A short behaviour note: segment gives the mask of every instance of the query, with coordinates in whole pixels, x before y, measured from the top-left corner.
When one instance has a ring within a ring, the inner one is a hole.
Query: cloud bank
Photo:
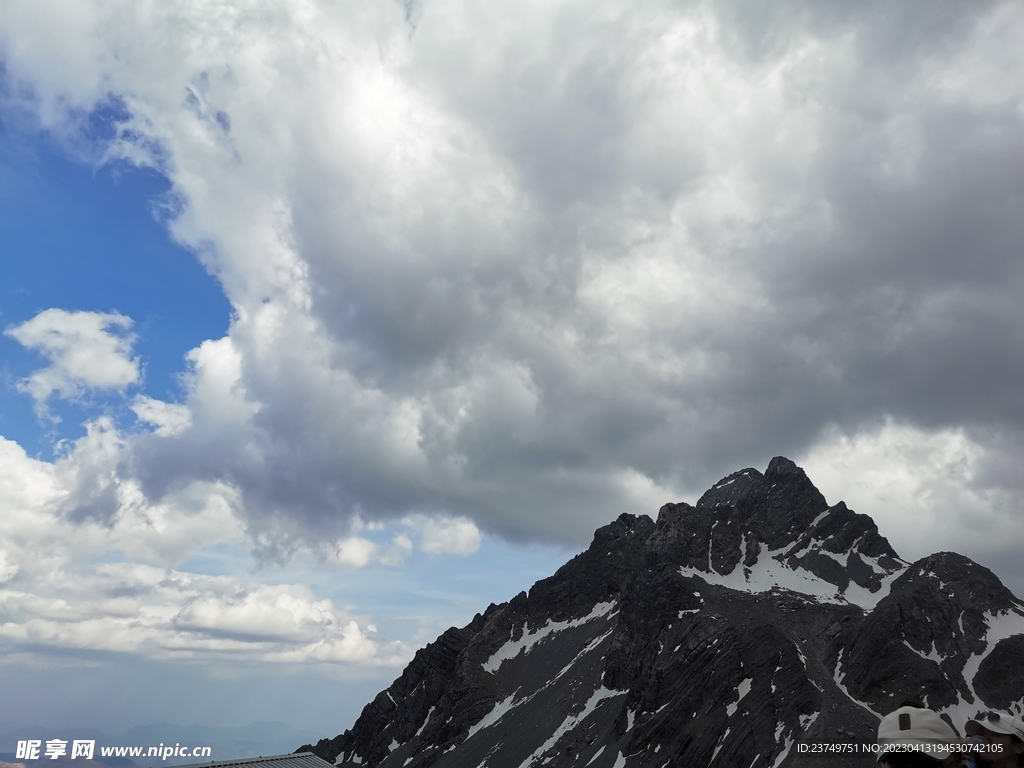
[[[921,547],[965,546],[979,559],[1019,551],[1024,367],[1020,207],[1024,196],[1024,9],[1009,2],[828,5],[794,0],[758,8],[731,2],[561,2],[512,7],[461,0],[418,0],[410,4],[177,2],[151,7],[82,1],[73,13],[53,13],[45,3],[13,2],[0,31],[10,102],[83,153],[83,120],[100,107],[114,108],[113,138],[89,146],[91,157],[157,167],[174,185],[164,205],[170,229],[220,280],[235,312],[228,336],[206,342],[188,354],[180,404],[139,397],[132,408],[151,428],[103,432],[115,445],[103,470],[81,466],[68,516],[110,521],[125,487],[153,506],[199,487],[230,495],[239,524],[263,557],[311,546],[339,567],[402,561],[416,537],[425,552],[472,552],[482,531],[514,539],[584,543],[594,528],[623,511],[653,513],[663,502],[697,493],[728,472],[784,453],[805,463],[828,497],[872,514],[897,545],[917,546],[903,520],[922,521]],[[79,341],[94,351],[84,364],[36,327],[73,315],[45,314],[14,330],[52,362],[24,385],[38,403],[88,386],[121,390],[134,382],[127,325],[101,314]],[[287,610],[274,596],[181,614],[194,622]],[[381,546],[361,535],[359,525],[391,526],[392,542]],[[334,613],[346,654],[363,647]]]
[[[408,645],[381,639],[366,618],[315,597],[309,587],[296,584],[268,584],[234,575],[209,576],[173,567],[192,552],[237,543],[245,538],[239,524],[237,493],[222,484],[198,484],[166,497],[158,504],[150,504],[131,481],[117,481],[115,512],[104,520],[71,518],[82,506],[70,497],[110,436],[110,424],[98,424],[55,464],[33,459],[12,441],[0,438],[0,595],[0,643],[23,654],[47,650],[83,652],[110,651],[135,654],[158,660],[211,660],[291,662],[312,661],[391,666],[404,664],[412,654]]]

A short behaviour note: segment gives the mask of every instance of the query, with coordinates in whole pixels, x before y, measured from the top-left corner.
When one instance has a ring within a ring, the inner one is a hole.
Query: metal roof
[[[335,768],[332,765],[310,752],[297,753],[273,756],[248,758],[222,761],[214,761],[177,766],[176,768],[218,768],[222,766],[229,766],[241,768]]]

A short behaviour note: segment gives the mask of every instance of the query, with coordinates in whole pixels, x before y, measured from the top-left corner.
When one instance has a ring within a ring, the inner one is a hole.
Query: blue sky
[[[333,734],[436,633],[551,573],[620,512],[655,515],[665,501],[693,500],[724,475],[784,454],[801,464],[828,499],[871,515],[903,558],[960,550],[1022,593],[1023,326],[1024,158],[1024,12],[1016,2],[828,5],[794,0],[754,9],[724,0],[687,4],[609,0],[516,6],[453,0],[373,3],[172,0],[154,6],[7,2],[0,31],[0,685],[18,695],[0,700],[0,724],[25,717],[51,727],[94,726],[116,733],[142,721],[187,719],[190,699],[249,703],[200,718],[285,720]]]
[[[21,324],[47,308],[123,313],[133,319],[138,340],[134,348],[144,361],[145,376],[138,390],[163,399],[178,399],[182,393],[178,378],[183,370],[185,353],[206,339],[220,337],[227,331],[231,309],[218,285],[188,250],[173,243],[157,217],[169,194],[170,182],[154,170],[142,169],[125,162],[97,167],[77,160],[49,136],[12,122],[2,125],[0,165],[0,225],[3,235],[3,258],[0,262],[0,283],[3,287],[2,318],[4,327]],[[28,399],[10,385],[39,366],[39,357],[9,337],[0,337],[6,383],[2,393],[2,434],[21,443],[29,452],[49,454],[54,437],[77,438],[93,404],[59,403],[60,425],[41,425],[33,415]],[[104,404],[115,409],[119,418],[135,419],[117,401]]]

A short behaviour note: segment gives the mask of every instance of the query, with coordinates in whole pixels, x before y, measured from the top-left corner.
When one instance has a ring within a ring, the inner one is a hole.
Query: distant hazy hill
[[[155,723],[135,727],[115,737],[94,729],[57,729],[34,726],[21,727],[0,734],[0,759],[14,760],[17,741],[25,739],[96,739],[95,759],[109,768],[131,768],[135,765],[145,768],[157,765],[176,765],[201,761],[194,758],[170,758],[166,760],[151,758],[101,758],[99,746],[151,746],[180,743],[191,746],[210,746],[212,760],[224,760],[262,755],[273,755],[291,752],[296,743],[315,738],[317,734],[282,723],[258,721],[245,726],[221,728],[200,726],[185,726],[168,723]],[[90,768],[77,758],[73,764],[82,768]],[[43,765],[37,761],[28,761],[27,765]]]
[[[878,719],[907,699],[918,699],[960,724],[981,705],[1020,711],[1024,706],[1024,605],[988,570],[957,554],[940,553],[910,564],[900,559],[869,517],[852,512],[842,502],[830,507],[798,466],[780,456],[763,473],[747,468],[722,479],[693,506],[668,503],[654,520],[626,515],[596,532],[591,548],[508,603],[491,606],[464,628],[451,628],[417,654],[398,680],[367,705],[352,728],[311,748],[329,762],[393,768],[476,768],[698,766],[753,768],[799,764],[795,743],[848,737],[873,742]]]
[[[227,728],[212,728],[196,725],[184,726],[167,723],[157,723],[135,727],[118,737],[120,744],[139,744],[178,743],[213,747],[212,753],[214,760],[222,760],[263,755],[273,755],[291,752],[297,742],[310,738],[313,733],[278,722],[257,721],[241,727]],[[194,758],[178,762],[197,762]]]

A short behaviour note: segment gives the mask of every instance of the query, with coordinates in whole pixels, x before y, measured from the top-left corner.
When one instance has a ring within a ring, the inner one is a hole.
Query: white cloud
[[[327,662],[365,662],[377,659],[385,666],[400,666],[408,663],[409,657],[400,646],[388,657],[379,657],[380,649],[379,645],[366,635],[355,621],[350,621],[331,639],[320,640],[298,649],[273,654],[269,658],[276,661],[295,661],[299,662],[313,660]]]
[[[310,634],[317,634],[323,625],[333,620],[329,602],[313,602],[309,593],[295,595],[295,588],[281,587],[262,587],[226,596],[208,594],[189,601],[173,618],[172,623],[176,628],[228,636],[294,640],[307,639]]]
[[[1018,523],[1024,513],[1024,503],[1013,489],[980,482],[985,466],[993,460],[987,448],[971,439],[963,429],[923,430],[890,420],[851,435],[834,428],[799,462],[831,504],[843,500],[855,511],[870,515],[903,558],[915,559],[942,549],[971,555],[983,562],[1002,551],[1024,547],[1024,533]]]
[[[366,567],[372,560],[377,551],[376,545],[364,538],[356,536],[351,536],[340,540],[330,554],[328,561],[342,567],[352,569],[360,569]]]
[[[390,566],[398,566],[403,565],[411,554],[413,549],[413,543],[411,538],[407,535],[403,533],[398,533],[393,538],[390,544],[381,556],[380,561],[382,564]]]
[[[92,518],[99,520],[106,520],[116,513],[120,503],[120,467],[126,445],[110,416],[103,416],[85,424],[87,434],[70,444],[65,442],[59,446],[65,449],[65,453],[54,465],[58,481],[63,492],[61,508],[75,519]]]
[[[364,666],[401,666],[409,660],[413,646],[378,636],[372,619],[315,596],[309,587],[292,583],[260,583],[257,576],[209,575],[180,567],[184,563],[222,558],[226,549],[245,562],[250,538],[245,527],[238,490],[221,482],[199,481],[167,493],[158,501],[149,500],[136,481],[121,476],[117,466],[125,450],[124,439],[106,418],[90,423],[86,435],[70,445],[54,463],[30,457],[14,441],[0,440],[0,599],[6,609],[0,644],[13,654],[17,649],[119,652],[163,660],[229,658],[280,663],[315,662]],[[412,540],[400,531],[384,554],[376,544],[358,533],[339,539],[322,560],[329,566],[360,570],[374,563],[401,564],[394,554],[412,552]],[[426,526],[425,545],[433,541],[434,551],[468,553],[480,537],[469,521],[442,520]],[[353,530],[383,534],[380,524],[357,520]],[[104,500],[103,515],[82,513],[98,508],[97,498]]]
[[[421,549],[428,554],[449,554],[468,555],[478,551],[481,541],[481,534],[478,528],[468,518],[429,518],[423,522],[421,530]]]
[[[0,537],[0,599],[5,607],[5,621],[0,630],[0,641],[6,646],[133,653],[157,659],[231,657],[284,662],[310,660],[392,666],[407,661],[410,649],[399,643],[389,643],[360,628],[360,619],[324,600],[316,599],[308,587],[292,584],[262,584],[229,576],[212,576],[176,569],[173,565],[193,556],[216,551],[220,547],[245,545],[245,535],[237,514],[238,494],[221,484],[197,484],[168,495],[158,504],[149,503],[132,481],[115,481],[115,508],[107,519],[76,519],[61,512],[76,483],[95,481],[80,468],[105,463],[110,438],[94,430],[54,464],[28,457],[18,445],[0,437]],[[342,544],[337,555],[347,565],[361,568],[367,542],[353,537]],[[103,562],[116,554],[122,562]]]
[[[0,549],[0,583],[8,581],[14,577],[19,572],[19,566],[10,560],[6,552]]]
[[[47,309],[23,324],[8,329],[4,332],[26,347],[41,352],[51,363],[19,383],[19,388],[33,397],[40,412],[46,412],[46,401],[53,395],[68,399],[76,398],[89,389],[122,391],[128,386],[140,382],[139,359],[130,357],[135,338],[130,332],[133,320],[118,313],[70,312],[58,309]]]
[[[192,414],[188,406],[164,402],[144,395],[138,395],[130,406],[132,410],[140,420],[156,426],[156,435],[169,436],[177,434],[189,428],[192,424]]]
[[[71,650],[99,650],[138,654],[157,659],[213,658],[226,655],[238,660],[343,662],[393,666],[409,661],[409,649],[399,643],[382,643],[361,628],[356,620],[327,600],[316,600],[305,586],[245,584],[230,577],[211,577],[132,565],[108,565],[80,575],[76,596],[49,598],[9,588],[0,588],[0,595],[10,619],[0,626],[0,638],[14,645],[30,645]]]

